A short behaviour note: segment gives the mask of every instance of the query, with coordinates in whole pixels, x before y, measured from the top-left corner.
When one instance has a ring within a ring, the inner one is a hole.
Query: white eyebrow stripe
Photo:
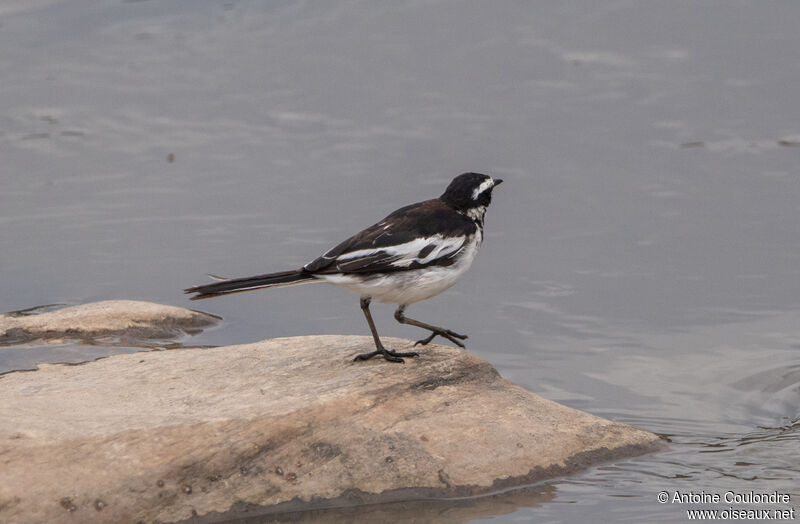
[[[476,188],[473,190],[472,197],[473,200],[476,200],[481,193],[494,186],[495,182],[492,178],[489,178],[484,181]]]

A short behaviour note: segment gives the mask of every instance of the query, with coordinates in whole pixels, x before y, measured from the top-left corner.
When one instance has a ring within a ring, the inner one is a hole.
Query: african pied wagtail
[[[385,348],[380,341],[369,308],[371,300],[399,304],[394,316],[398,322],[429,330],[432,334],[416,343],[425,345],[439,335],[462,347],[467,336],[405,317],[404,312],[408,305],[437,295],[451,287],[469,268],[483,239],[483,223],[486,210],[491,201],[492,189],[503,180],[476,173],[464,173],[454,178],[441,197],[417,203],[398,209],[379,222],[349,238],[300,269],[223,281],[189,288],[185,293],[197,293],[190,299],[195,300],[260,289],[323,281],[342,286],[361,295],[360,304],[370,328],[377,351],[358,355],[354,360],[366,360],[379,355],[392,362],[403,362],[403,357],[419,356],[416,352],[396,352]]]

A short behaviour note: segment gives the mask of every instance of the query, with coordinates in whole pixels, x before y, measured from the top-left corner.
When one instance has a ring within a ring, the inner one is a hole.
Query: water
[[[774,1],[591,2],[296,2],[8,0],[0,7],[0,181],[0,311],[121,297],[202,308],[226,318],[223,326],[186,341],[193,344],[235,344],[273,337],[321,333],[368,333],[355,296],[335,287],[307,286],[189,304],[180,289],[205,281],[205,273],[240,276],[296,267],[401,205],[439,195],[452,176],[471,169],[504,178],[487,216],[485,244],[467,278],[445,294],[409,309],[409,315],[470,334],[469,348],[525,388],[579,409],[669,436],[674,443],[668,452],[603,466],[544,486],[547,497],[513,499],[458,513],[458,522],[687,521],[686,509],[787,508],[783,505],[657,503],[658,492],[788,492],[795,507],[800,499],[800,106],[797,102],[800,3]],[[23,368],[36,361],[73,360],[126,349],[66,346],[0,349],[0,370]],[[419,330],[394,323],[391,306],[373,306],[381,334],[416,338]]]

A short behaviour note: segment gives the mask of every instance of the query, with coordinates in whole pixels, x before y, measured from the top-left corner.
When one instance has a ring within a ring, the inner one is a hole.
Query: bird
[[[491,201],[493,190],[503,179],[468,171],[455,177],[440,197],[408,205],[393,212],[380,221],[353,235],[299,269],[225,280],[184,289],[192,301],[249,291],[325,281],[343,287],[360,295],[360,305],[369,327],[376,347],[375,351],[357,355],[354,361],[364,361],[380,355],[389,362],[404,362],[404,358],[417,357],[418,352],[398,352],[384,347],[378,334],[370,310],[371,301],[398,305],[393,317],[400,323],[414,326],[430,331],[429,336],[416,342],[414,346],[428,344],[438,335],[463,348],[466,335],[406,317],[405,310],[411,304],[434,297],[451,287],[470,267],[483,240],[485,213]]]

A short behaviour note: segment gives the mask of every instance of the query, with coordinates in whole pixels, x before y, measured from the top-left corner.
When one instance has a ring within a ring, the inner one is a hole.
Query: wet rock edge
[[[668,446],[666,438],[642,444],[630,444],[613,449],[603,448],[578,453],[568,458],[563,466],[554,465],[543,468],[538,466],[524,475],[494,479],[492,486],[462,485],[440,488],[428,487],[391,489],[378,493],[370,493],[357,489],[349,489],[336,498],[315,498],[304,500],[298,497],[288,501],[266,506],[238,501],[225,512],[211,512],[178,521],[155,520],[155,524],[208,524],[260,517],[269,517],[275,521],[297,521],[302,519],[304,514],[312,515],[319,512],[356,511],[361,507],[404,502],[437,503],[441,505],[456,505],[465,500],[497,495],[502,492],[516,491],[535,488],[537,484],[557,478],[576,474],[598,465],[666,450]]]

